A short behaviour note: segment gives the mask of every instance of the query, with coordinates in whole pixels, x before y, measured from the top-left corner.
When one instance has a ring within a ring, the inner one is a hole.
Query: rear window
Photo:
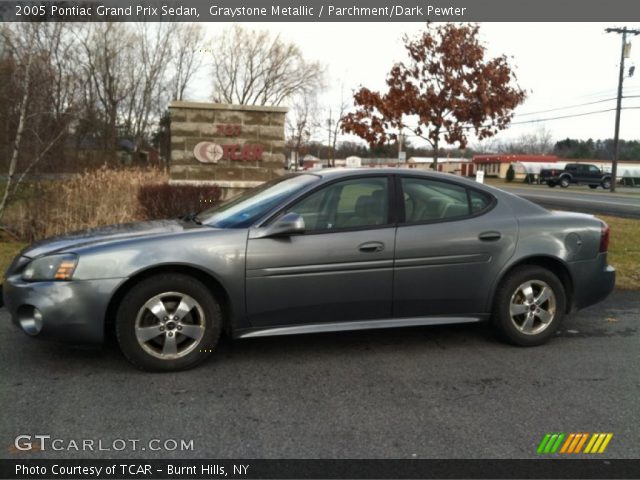
[[[471,213],[474,214],[480,212],[484,210],[490,206],[492,200],[490,196],[486,194],[473,190],[469,190],[469,197],[471,209]]]
[[[405,219],[406,223],[421,223],[442,220],[460,218],[481,212],[489,207],[494,199],[489,195],[457,184],[422,178],[409,177],[401,179],[404,201]]]

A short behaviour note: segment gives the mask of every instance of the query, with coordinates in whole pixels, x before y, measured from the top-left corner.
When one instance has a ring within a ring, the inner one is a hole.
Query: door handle
[[[366,242],[358,246],[359,251],[367,253],[378,252],[383,251],[384,249],[384,244],[381,242],[374,241],[372,242]]]
[[[483,232],[479,234],[478,238],[483,241],[495,241],[500,239],[501,237],[501,233],[496,231],[486,231],[488,232]]]

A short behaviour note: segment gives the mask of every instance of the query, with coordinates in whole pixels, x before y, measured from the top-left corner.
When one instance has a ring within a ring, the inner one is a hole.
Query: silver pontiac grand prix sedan
[[[3,288],[4,302],[15,324],[28,335],[84,343],[98,343],[114,331],[123,354],[135,365],[146,370],[179,370],[193,367],[210,355],[223,331],[236,338],[334,331],[490,321],[506,341],[521,346],[539,345],[553,337],[565,314],[603,300],[614,288],[615,270],[606,263],[610,228],[598,218],[582,214],[550,212],[517,196],[456,176],[403,169],[342,169],[288,175],[263,185],[238,198],[202,212],[175,219],[104,227],[43,241],[25,248],[8,268]]]

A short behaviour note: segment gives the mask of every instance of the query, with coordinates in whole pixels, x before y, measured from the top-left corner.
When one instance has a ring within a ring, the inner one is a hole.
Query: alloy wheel
[[[172,360],[186,356],[197,347],[205,332],[205,316],[202,306],[192,297],[183,293],[171,291],[159,294],[151,298],[139,309],[134,326],[136,339],[145,352],[157,358],[165,360]]]
[[[552,289],[546,282],[539,280],[530,280],[519,285],[511,297],[509,307],[509,312],[511,320],[515,327],[522,333],[528,335],[536,335],[547,329],[555,317],[556,313],[556,296]]]

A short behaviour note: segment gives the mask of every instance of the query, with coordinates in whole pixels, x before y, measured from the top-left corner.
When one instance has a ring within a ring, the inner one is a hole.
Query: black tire
[[[570,184],[570,180],[569,177],[564,176],[566,177],[561,177],[559,183],[562,188],[568,188]]]
[[[566,307],[566,294],[562,283],[555,274],[544,268],[536,266],[521,266],[508,273],[499,286],[494,300],[493,315],[492,321],[502,338],[512,344],[520,346],[537,346],[545,343],[554,336],[562,321]],[[538,310],[551,311],[553,302],[553,314],[550,320],[544,323],[535,311],[530,310],[531,305],[520,304],[519,299],[525,300],[520,287],[528,282],[532,282],[533,287],[532,292],[534,298],[540,298],[542,283],[552,290],[553,298],[540,303]],[[526,313],[512,317],[511,306],[512,298],[515,307],[526,309]],[[522,328],[528,319],[528,312],[534,319],[531,325],[531,331],[526,334]],[[541,329],[538,333],[535,328]]]
[[[191,276],[180,274],[161,274],[148,278],[136,284],[126,293],[119,306],[116,318],[116,336],[121,349],[126,358],[138,368],[149,371],[177,371],[192,368],[202,362],[211,354],[217,343],[222,329],[223,320],[220,306],[209,290],[199,281]],[[143,328],[156,328],[163,333],[155,333],[154,337],[147,341],[139,341],[136,332]],[[149,309],[147,303],[160,301],[166,312],[171,312],[168,317],[157,317]],[[194,305],[178,320],[178,308],[183,299],[187,299],[185,305]],[[172,345],[176,345],[176,353],[165,353],[164,343],[168,341],[168,336],[172,337]],[[188,329],[193,337],[180,332]]]
[[[611,188],[611,180],[607,178],[602,181],[601,185],[603,189],[608,190]]]
[[[598,185],[590,184],[589,183],[589,188],[591,189],[595,189],[593,190],[597,189]]]
[[[557,185],[556,184],[550,181],[547,182],[548,187],[553,188]]]

